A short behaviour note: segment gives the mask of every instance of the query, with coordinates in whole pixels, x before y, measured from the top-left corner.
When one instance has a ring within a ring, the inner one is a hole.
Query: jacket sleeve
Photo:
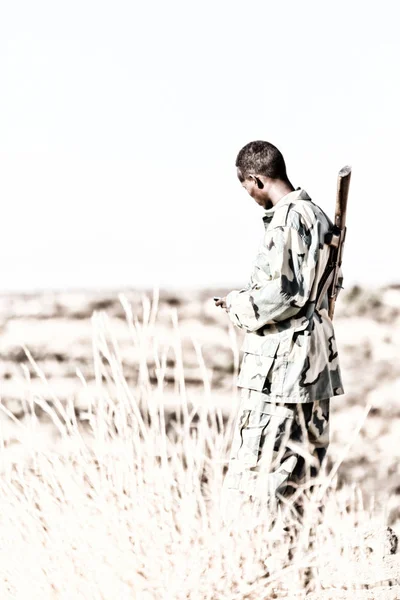
[[[304,238],[294,227],[286,226],[275,228],[270,234],[267,247],[269,272],[265,269],[258,268],[256,277],[252,276],[248,285],[241,290],[231,291],[226,298],[227,313],[232,322],[237,326],[249,332],[253,332],[266,325],[287,319],[295,316],[309,299],[315,275],[317,253],[312,246],[312,237]]]

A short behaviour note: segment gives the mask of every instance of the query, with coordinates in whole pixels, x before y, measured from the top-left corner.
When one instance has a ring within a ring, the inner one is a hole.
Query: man
[[[233,323],[246,332],[243,345],[243,357],[237,383],[241,390],[241,399],[231,449],[228,472],[225,476],[221,504],[225,522],[238,516],[243,500],[247,500],[258,508],[278,506],[277,500],[293,493],[307,477],[316,475],[325,456],[329,442],[329,418],[330,398],[342,394],[343,389],[333,326],[328,314],[328,298],[320,283],[328,262],[329,254],[328,239],[333,224],[321,209],[313,203],[305,190],[293,187],[287,176],[284,158],[276,146],[264,141],[254,141],[241,148],[236,160],[237,173],[239,180],[250,196],[264,209],[263,222],[265,229],[248,284],[243,289],[232,291],[224,298],[216,300],[216,305],[224,308]]]

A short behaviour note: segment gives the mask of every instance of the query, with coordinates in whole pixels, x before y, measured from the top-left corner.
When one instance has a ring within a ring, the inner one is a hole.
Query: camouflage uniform
[[[233,495],[260,499],[286,493],[288,481],[302,482],[304,476],[304,457],[285,446],[279,451],[285,433],[291,437],[289,441],[307,443],[306,454],[315,469],[325,455],[329,440],[329,410],[330,398],[344,393],[333,326],[328,314],[328,296],[318,297],[318,287],[328,261],[330,247],[325,243],[333,224],[322,210],[313,203],[305,191],[299,188],[285,196],[272,208],[264,211],[263,219],[265,230],[252,271],[249,282],[244,289],[230,292],[226,297],[227,312],[232,322],[246,332],[242,347],[243,357],[237,383],[241,389],[241,399],[232,446],[228,472],[225,478],[223,493],[224,515],[228,506],[233,509]],[[300,426],[304,422],[303,433]]]

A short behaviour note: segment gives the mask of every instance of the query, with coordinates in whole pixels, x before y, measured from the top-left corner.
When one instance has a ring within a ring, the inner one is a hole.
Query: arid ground
[[[225,294],[226,289],[196,291],[169,291],[61,292],[20,295],[7,294],[0,297],[1,406],[2,470],[9,473],[13,467],[30,463],[32,450],[57,454],[65,437],[55,418],[65,407],[84,439],[89,439],[90,421],[105,400],[118,405],[120,374],[133,394],[139,388],[156,403],[161,398],[165,412],[165,429],[171,432],[185,406],[199,406],[206,401],[222,416],[224,423],[233,418],[238,402],[236,379],[240,358],[239,350],[243,333],[231,326],[224,311],[215,307],[211,296]],[[346,489],[340,510],[350,512],[353,504],[381,514],[384,523],[400,534],[400,299],[400,285],[372,291],[354,287],[343,292],[338,301],[335,316],[336,331],[346,395],[332,399],[330,466],[342,458],[335,481],[335,490]],[[120,595],[124,598],[202,598],[194,593],[151,593],[150,588],[138,595]],[[251,594],[226,596],[213,591],[208,598],[252,598]],[[21,597],[10,576],[7,598]],[[43,597],[68,598],[59,591],[53,596],[43,587]],[[397,598],[393,595],[360,596],[360,598]],[[338,598],[345,588],[338,588],[336,596],[314,596]],[[23,436],[31,431],[28,445]],[[87,593],[86,597],[110,597]],[[366,406],[371,408],[365,419]],[[33,418],[36,426],[30,429]]]

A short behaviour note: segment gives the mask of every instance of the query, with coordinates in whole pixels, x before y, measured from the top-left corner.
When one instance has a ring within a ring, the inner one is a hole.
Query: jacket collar
[[[311,201],[310,197],[305,190],[299,187],[295,190],[287,194],[280,199],[272,208],[268,209],[264,209],[264,213],[263,220],[265,224],[269,223],[272,219],[274,214],[277,209],[285,205],[289,204],[298,200],[306,200]]]

